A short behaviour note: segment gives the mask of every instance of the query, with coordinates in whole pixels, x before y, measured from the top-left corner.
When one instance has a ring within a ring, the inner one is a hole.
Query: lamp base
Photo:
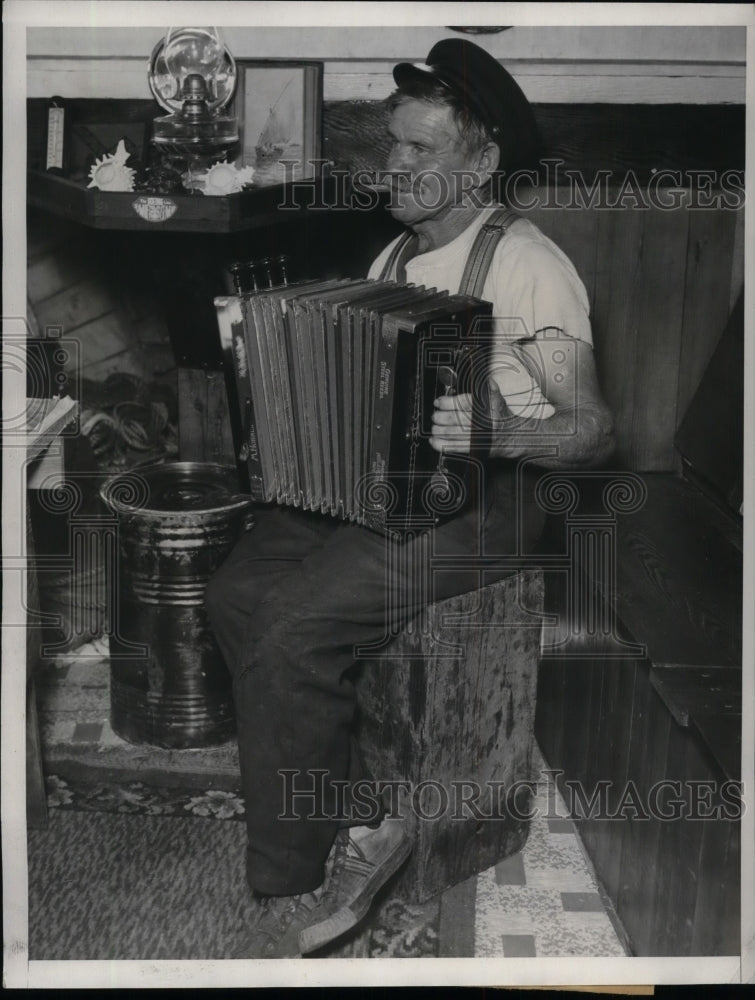
[[[161,165],[165,171],[175,178],[180,176],[183,189],[192,194],[202,191],[203,183],[199,178],[203,178],[212,165],[229,158],[228,154],[233,148],[233,144],[224,148],[220,146],[206,152],[201,152],[195,149],[182,148],[175,144],[158,144],[153,142]]]
[[[175,114],[154,119],[152,143],[165,163],[189,178],[184,180],[184,187],[191,192],[196,191],[193,179],[198,173],[206,171],[213,163],[227,158],[239,141],[237,119],[223,116],[203,116],[194,120],[188,120],[181,114]]]

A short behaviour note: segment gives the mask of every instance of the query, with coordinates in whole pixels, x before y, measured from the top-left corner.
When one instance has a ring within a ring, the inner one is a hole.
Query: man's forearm
[[[582,406],[577,414],[573,410],[558,412],[546,419],[522,418],[509,414],[494,419],[490,456],[516,459],[527,458],[544,467],[558,469],[594,467],[605,461],[613,452],[615,445],[612,418],[607,409],[599,406]]]

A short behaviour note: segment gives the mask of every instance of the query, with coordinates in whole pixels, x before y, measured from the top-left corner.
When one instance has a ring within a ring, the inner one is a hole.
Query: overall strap
[[[484,285],[492,258],[499,241],[509,227],[520,216],[510,208],[502,207],[491,214],[487,222],[481,228],[470,251],[460,285],[459,293],[481,298]],[[405,263],[416,254],[417,236],[408,230],[397,240],[386,261],[379,276],[379,281],[394,280],[403,284],[406,280]]]
[[[393,280],[404,284],[406,279],[405,266],[408,259],[416,254],[417,236],[410,231],[405,231],[398,239],[390,253],[383,267],[378,280],[384,281]]]
[[[482,225],[469,254],[458,293],[481,299],[484,285],[492,259],[499,241],[511,224],[520,217],[512,208],[502,207],[491,214],[487,222]]]

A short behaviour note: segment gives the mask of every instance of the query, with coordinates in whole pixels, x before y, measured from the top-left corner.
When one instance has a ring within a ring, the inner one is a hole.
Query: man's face
[[[432,219],[442,221],[461,203],[463,189],[470,190],[475,183],[470,175],[478,166],[478,156],[469,152],[460,134],[451,109],[418,100],[408,100],[395,108],[388,129],[392,142],[387,165],[389,172],[406,173],[407,177],[393,177],[390,210],[394,217],[409,226]]]

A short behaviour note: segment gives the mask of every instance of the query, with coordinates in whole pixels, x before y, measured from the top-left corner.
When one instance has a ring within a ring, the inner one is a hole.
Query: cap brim
[[[430,80],[438,82],[438,76],[429,69],[424,69],[414,63],[402,62],[393,67],[393,74],[394,80],[398,87],[412,79],[417,80]]]

